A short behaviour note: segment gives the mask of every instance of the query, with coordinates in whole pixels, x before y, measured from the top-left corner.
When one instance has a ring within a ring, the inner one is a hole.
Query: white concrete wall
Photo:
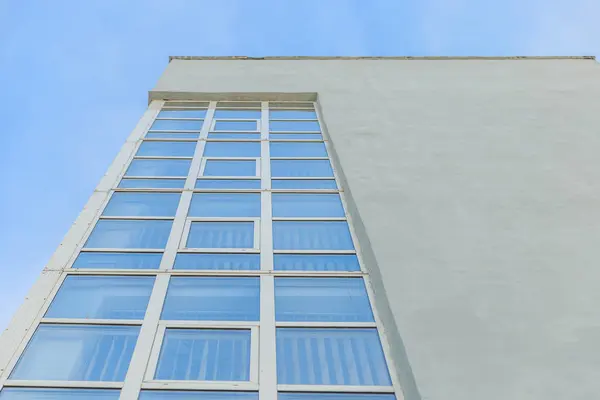
[[[173,61],[157,84],[155,91],[204,92],[316,92],[355,207],[371,245],[366,252],[376,285],[386,287],[377,299],[388,329],[400,328],[392,339],[408,400],[419,398],[411,382],[411,369],[423,400],[536,400],[597,398],[600,392],[600,93],[600,69],[593,60],[454,60],[238,61]]]

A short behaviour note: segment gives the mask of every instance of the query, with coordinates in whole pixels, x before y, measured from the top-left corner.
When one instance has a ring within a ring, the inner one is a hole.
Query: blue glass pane
[[[333,177],[333,171],[328,160],[271,160],[271,172],[273,177]]]
[[[120,395],[120,391],[111,389],[70,389],[48,388],[19,388],[5,387],[0,393],[0,400],[55,400],[78,399],[118,400]]]
[[[325,144],[322,142],[270,142],[270,157],[327,157],[328,155]]]
[[[194,400],[198,399],[203,400],[258,400],[258,392],[245,392],[203,391],[157,391],[143,390],[138,400],[163,400],[161,399],[170,400]],[[371,399],[363,399],[367,400]]]
[[[273,217],[344,217],[345,215],[341,200],[339,194],[303,194],[281,193],[273,193],[272,197]]]
[[[252,180],[244,179],[198,179],[196,182],[195,188],[201,188],[224,189],[261,189],[261,184],[260,180],[256,179]]]
[[[268,137],[272,140],[288,139],[307,140],[323,140],[322,134],[315,134],[297,133],[299,134],[291,133],[281,133],[279,134],[271,132]]]
[[[261,133],[209,133],[208,138],[209,139],[235,139],[239,140],[246,139],[254,139],[259,140],[261,135],[259,134]]]
[[[163,188],[176,189],[183,188],[185,183],[185,179],[122,179],[118,187],[121,188],[148,188],[146,189],[155,188],[159,189]]]
[[[160,139],[164,138],[171,139],[198,139],[200,134],[200,133],[194,133],[186,132],[188,133],[166,132],[149,132],[146,134],[146,138],[151,138]]]
[[[120,253],[110,252],[104,253],[96,252],[81,253],[72,266],[72,268],[85,268],[108,269],[158,269],[162,258],[162,253]]]
[[[203,123],[203,121],[199,120],[155,120],[155,121],[149,130],[174,131],[188,130],[195,131],[200,131]]]
[[[256,176],[256,161],[252,160],[240,160],[236,161],[230,160],[207,160],[203,176]]]
[[[391,384],[379,338],[376,329],[313,329],[277,328],[277,367],[279,384],[338,385],[367,385],[390,386]]]
[[[232,109],[217,109],[215,112],[214,118],[231,119],[237,118],[246,119],[261,119],[261,110],[250,110],[238,109],[240,110]]]
[[[125,175],[130,176],[187,176],[191,164],[191,160],[173,159],[134,159],[131,163]]]
[[[65,279],[45,316],[49,318],[109,319],[143,319],[154,283],[155,278],[147,276],[78,276],[70,275]]]
[[[192,222],[187,242],[186,247],[191,248],[254,248],[254,222]]]
[[[145,248],[160,249],[164,248],[167,242],[171,228],[172,221],[168,220],[99,220],[96,225],[85,245],[86,248]]]
[[[139,331],[139,326],[81,325],[54,325],[40,324],[10,376],[10,379],[19,380],[93,381],[123,381],[125,377],[137,339]]]
[[[115,192],[111,197],[109,202],[101,215],[108,216],[175,216],[176,211],[179,203],[180,193],[149,193],[127,192]]]
[[[135,156],[170,156],[193,157],[196,146],[196,142],[192,142],[178,141],[174,142],[160,141],[144,141],[140,146]]]
[[[270,119],[317,119],[316,111],[311,110],[270,110]]]
[[[270,131],[273,132],[319,132],[320,130],[319,123],[316,121],[271,121],[269,124]]]
[[[336,181],[332,179],[320,179],[322,180],[314,179],[296,179],[278,180],[274,179],[272,182],[272,189],[337,189]]]
[[[189,213],[189,217],[259,217],[261,210],[261,197],[260,193],[195,193],[192,198]]]
[[[348,226],[345,221],[273,221],[274,249],[279,250],[353,250],[354,248]]]
[[[365,393],[313,393],[315,392],[308,393],[280,392],[278,395],[278,400],[396,400],[395,395],[390,393],[381,393],[377,394]]]
[[[206,381],[248,381],[250,373],[250,345],[251,337],[250,330],[180,329],[167,329],[165,335],[159,358],[155,376],[156,380],[183,380]]]
[[[343,322],[372,322],[373,318],[366,289],[362,278],[315,278],[275,278],[276,321]]]
[[[224,254],[202,253],[179,253],[176,257],[173,269],[202,270],[260,270],[260,254]]]
[[[172,277],[169,286],[161,319],[166,320],[197,320],[220,321],[257,321],[259,317],[259,277],[234,278],[226,277]]]
[[[281,270],[304,271],[359,271],[360,267],[356,255],[350,254],[319,254],[315,255],[311,254],[274,254],[274,270]]]
[[[218,121],[218,119],[215,123],[214,131],[257,131],[257,121]]]
[[[204,157],[261,157],[261,146],[260,142],[207,142],[204,151]]]
[[[205,117],[207,111],[203,109],[196,109],[194,110],[163,110],[159,112],[157,118],[197,118],[201,119]]]

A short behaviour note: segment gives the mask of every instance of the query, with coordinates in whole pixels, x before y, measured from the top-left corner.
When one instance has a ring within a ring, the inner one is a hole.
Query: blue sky
[[[0,161],[3,185],[0,198],[0,329],[4,328],[77,215],[147,105],[147,94],[167,64],[170,55],[598,55],[600,48],[600,2],[596,0],[512,0],[496,1],[472,0],[262,0],[64,1],[0,0],[0,115],[2,122]]]

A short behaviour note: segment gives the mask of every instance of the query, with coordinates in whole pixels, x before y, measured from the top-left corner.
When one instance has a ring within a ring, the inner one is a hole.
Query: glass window
[[[270,119],[317,119],[316,111],[311,110],[270,110]]]
[[[363,279],[359,278],[275,278],[276,321],[344,322],[370,322],[374,321]]]
[[[256,162],[253,160],[207,160],[203,175],[206,176],[257,176],[256,167]]]
[[[131,163],[125,175],[130,176],[187,176],[191,164],[191,160],[183,159],[134,159]]]
[[[322,142],[270,142],[270,157],[326,157],[328,156],[325,144]]]
[[[192,199],[189,212],[189,217],[260,217],[261,209],[261,193],[194,193]]]
[[[174,391],[142,390],[139,400],[189,400],[194,400],[198,399],[203,400],[258,400],[258,392],[242,392],[238,391],[234,392],[216,391]],[[389,399],[381,399],[385,400]]]
[[[387,369],[382,349],[376,329],[329,329],[277,328],[277,367],[279,384],[340,385],[357,385],[390,386],[391,382]]]
[[[208,139],[234,139],[238,140],[247,139],[252,139],[259,140],[261,136],[260,133],[237,133],[232,132],[228,133],[209,133],[208,135]]]
[[[206,110],[202,109],[198,109],[194,110],[161,110],[156,118],[193,118],[200,119],[204,118],[206,114]]]
[[[201,133],[192,133],[188,132],[184,133],[172,132],[149,132],[146,134],[146,138],[151,139],[164,139],[162,138],[171,139],[198,139],[200,134]]]
[[[203,102],[183,101],[179,101],[169,100],[165,102],[164,107],[186,107],[203,108],[208,108],[209,104],[209,101]]]
[[[57,325],[41,324],[34,334],[10,376],[14,380],[45,380],[68,381],[123,381],[125,377],[137,339],[140,326],[83,325]]]
[[[271,166],[272,176],[277,177],[333,177],[333,171],[328,160],[271,160]]]
[[[90,248],[145,248],[160,249],[164,248],[167,242],[171,228],[172,220],[99,220],[87,241],[85,247]]]
[[[117,269],[158,269],[162,258],[162,253],[126,253],[108,252],[104,253],[100,252],[84,252],[79,255],[71,268]]]
[[[274,254],[274,270],[305,271],[359,271],[360,267],[356,255],[350,254]]]
[[[191,225],[186,247],[191,248],[254,248],[254,222],[192,222]]]
[[[143,319],[145,314],[155,278],[150,276],[83,276],[69,275],[64,281],[46,313],[46,318],[107,319]]]
[[[261,119],[261,110],[236,109],[217,109],[215,112],[214,118],[233,119],[233,118],[250,119]]]
[[[185,184],[185,179],[131,179],[123,178],[118,187],[121,188],[131,188],[154,189],[182,189]]]
[[[261,157],[261,146],[260,142],[207,142],[204,151],[204,157]]]
[[[298,133],[276,133],[270,132],[269,136],[271,140],[293,139],[296,140],[324,140],[321,134]]]
[[[51,388],[29,388],[21,387],[17,388],[11,387],[5,387],[0,393],[0,400],[54,400],[79,399],[118,400],[120,395],[120,391],[111,389],[73,389]]]
[[[172,277],[169,286],[161,318],[165,320],[196,320],[219,321],[257,321],[259,317],[259,277]]]
[[[237,121],[215,120],[214,131],[257,131],[258,129],[257,125],[257,121]]]
[[[278,108],[282,109],[291,108],[301,108],[313,110],[314,106],[313,102],[297,102],[287,101],[283,101],[281,102],[269,102],[269,105],[271,109]]]
[[[219,101],[217,104],[217,109],[222,108],[256,108],[260,109],[261,106],[261,102],[241,101]]]
[[[174,141],[175,142],[161,141],[144,141],[140,146],[135,156],[170,156],[193,157],[196,146],[196,142]]]
[[[306,194],[284,193],[273,193],[272,197],[273,217],[344,217],[345,215],[341,200],[339,194]]]
[[[320,130],[319,123],[316,121],[271,121],[269,125],[270,131],[275,132],[319,132]]]
[[[166,216],[175,216],[176,211],[179,203],[180,193],[149,193],[127,192],[114,192],[111,198],[102,215],[107,216]]]
[[[257,179],[252,180],[246,179],[229,179],[231,180],[223,179],[198,179],[196,182],[195,188],[202,189],[261,189],[261,181]]]
[[[288,392],[280,392],[278,395],[278,400],[396,400],[395,395],[390,393],[322,393],[306,392],[302,393]]]
[[[336,181],[332,179],[293,179],[281,180],[274,179],[272,182],[272,189],[337,189]]]
[[[200,270],[260,270],[260,254],[238,254],[232,253],[226,254],[204,253],[180,253],[176,257],[173,269]]]
[[[250,330],[180,329],[167,329],[162,346],[154,379],[161,380],[227,381],[248,381],[250,376],[250,349],[251,335]]]
[[[274,249],[279,250],[353,250],[354,248],[348,226],[345,221],[273,221]]]
[[[173,131],[189,130],[192,131],[200,131],[203,123],[203,121],[199,120],[155,120],[150,130]]]

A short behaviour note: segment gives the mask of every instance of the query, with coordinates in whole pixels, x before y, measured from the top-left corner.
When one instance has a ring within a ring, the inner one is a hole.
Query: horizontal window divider
[[[202,121],[205,119],[203,118],[187,118],[181,117],[183,118],[167,117],[158,117],[154,120],[176,120],[195,121]]]
[[[347,392],[358,393],[394,393],[394,388],[391,386],[362,386],[358,385],[354,386],[346,385],[298,385],[280,384],[276,386],[279,392],[334,392],[343,393]]]
[[[272,130],[268,133],[273,134],[321,134],[322,136],[322,132],[320,131],[274,131]]]
[[[265,191],[265,189],[227,189],[205,188],[196,188],[192,190],[195,193],[203,193],[201,192],[215,193],[260,193],[261,191]]]
[[[335,180],[335,177],[331,176],[327,177],[278,177],[272,176],[272,180],[305,180]]]
[[[259,217],[187,217],[187,220],[193,222],[253,222],[258,223],[260,219]]]
[[[172,188],[174,189],[159,188],[114,188],[113,190],[116,192],[143,192],[162,193],[160,192],[169,193],[178,193],[183,191],[187,189],[179,188],[180,189]]]
[[[187,176],[153,176],[155,175],[149,176],[132,176],[128,175],[123,177],[123,179],[183,179],[185,180]]]
[[[84,319],[76,318],[78,319],[66,318],[42,318],[40,323],[49,324],[67,324],[90,325],[127,325],[140,326],[143,322],[143,320],[136,320],[114,319]]]
[[[314,254],[318,255],[327,254],[356,254],[356,250],[281,250],[273,250],[274,254]]]
[[[335,194],[341,192],[342,192],[342,190],[330,189],[270,189],[269,191],[273,192],[274,193],[295,193],[308,194],[312,193],[323,194],[328,194],[326,193]]]
[[[214,117],[213,120],[215,121],[236,122],[257,122],[261,120],[261,118],[250,118],[246,117],[234,118],[230,117],[226,118]],[[228,109],[216,109],[216,112],[226,110]]]
[[[272,217],[273,221],[345,221],[348,219],[345,217]]]
[[[300,142],[304,143],[309,142],[320,142],[318,143],[326,142],[327,144],[328,140],[326,139],[281,139],[277,138],[277,139],[270,138],[269,141],[272,142]]]
[[[207,276],[213,277],[218,276],[223,276],[230,277],[234,276],[245,277],[264,276],[287,277],[341,277],[356,278],[368,275],[361,271],[322,271],[300,270],[232,270],[208,269],[209,270],[195,269],[93,269],[89,268],[81,269],[66,268],[65,271],[67,275],[84,276],[154,276],[161,274],[166,274],[174,276],[196,276],[200,277]],[[256,249],[251,252],[235,253],[230,252],[222,253],[212,251],[203,253],[222,254],[260,254]],[[198,253],[202,254],[202,252],[184,250],[180,249],[178,253]]]
[[[177,250],[180,253],[215,253],[222,254],[220,253],[237,254],[259,254],[261,250],[250,248],[246,249],[232,248],[234,249],[211,248],[181,248]]]
[[[242,138],[238,139],[234,138],[209,138],[205,139],[201,139],[207,142],[236,142],[234,143],[243,142],[259,142],[262,140],[260,139],[254,139]]]
[[[68,268],[64,270],[68,275],[91,275],[114,276],[155,276],[159,273],[171,270],[149,269],[117,269],[87,268]]]
[[[198,390],[205,391],[209,390],[214,391],[258,391],[258,384],[251,382],[240,382],[234,381],[230,382],[200,381],[154,381],[147,381],[142,383],[142,389],[150,390],[154,389],[177,390]]]
[[[127,253],[163,253],[165,249],[160,249],[138,248],[84,248],[80,250],[82,253],[87,252],[106,252]]]
[[[368,275],[361,271],[321,271],[299,270],[274,270],[272,271],[265,271],[276,277],[317,277],[315,278],[324,277],[343,277],[356,278]]]
[[[187,133],[200,133],[200,130],[149,130],[148,133],[170,133],[174,134]]]
[[[86,389],[84,388],[111,389],[119,389],[123,387],[123,382],[92,381],[55,381],[33,380],[7,380],[4,384],[5,387],[23,387],[56,388],[79,388]]]
[[[271,160],[329,160],[329,158],[327,157],[270,157]]]
[[[255,177],[235,176],[230,177],[210,176],[200,176],[196,179],[201,180],[254,180],[259,181],[260,179],[259,177]]]
[[[377,328],[376,322],[323,322],[301,321],[276,321],[276,327],[284,328]]]
[[[238,329],[251,330],[251,329],[259,326],[259,321],[208,321],[186,320],[160,320],[159,325],[167,328],[196,329]]]
[[[312,119],[287,118],[289,119],[282,118],[278,118],[274,119],[275,118],[270,118],[269,121],[272,122],[276,122],[280,121],[285,122],[318,122],[318,119],[310,118]]]
[[[134,156],[134,159],[181,159],[191,160],[194,158],[190,156],[136,156],[138,155]]]
[[[211,156],[207,157],[202,157],[206,160],[210,160],[227,161],[231,160],[232,161],[241,161],[239,160],[248,161],[255,161],[260,160],[260,157],[218,157]]]
[[[173,269],[169,270],[164,270],[174,276],[184,276],[213,277],[217,276],[232,277],[232,276],[239,277],[254,277],[264,275],[268,275],[268,271],[254,270],[214,270],[216,269],[208,270],[177,269]]]
[[[102,220],[172,220],[176,217],[172,216],[109,216],[101,215],[99,218]]]

